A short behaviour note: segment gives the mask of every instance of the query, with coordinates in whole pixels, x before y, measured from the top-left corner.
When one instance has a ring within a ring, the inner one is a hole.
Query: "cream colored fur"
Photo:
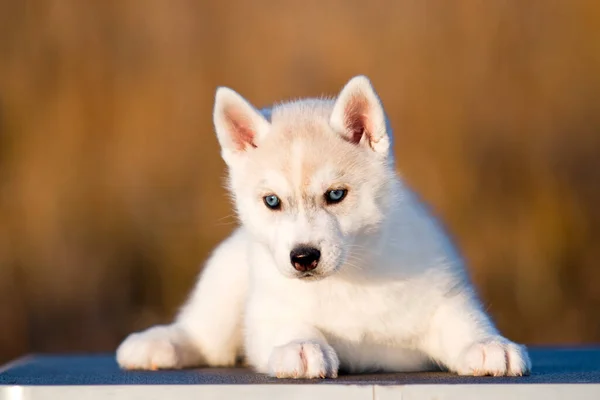
[[[130,335],[117,350],[117,362],[124,368],[143,369],[233,365],[240,355],[259,372],[279,377],[309,378],[338,376],[338,370],[354,373],[372,371],[423,371],[441,367],[462,375],[527,375],[531,364],[525,348],[502,337],[482,308],[467,277],[463,262],[441,227],[396,173],[391,150],[391,132],[380,100],[366,77],[354,77],[334,100],[310,99],[281,104],[260,113],[232,89],[217,89],[213,121],[229,173],[229,187],[242,225],[212,253],[187,303],[173,323]],[[305,272],[295,270],[289,254],[297,245],[311,245],[322,253],[315,270]],[[340,203],[326,204],[325,193],[331,189],[347,189],[347,195]],[[275,194],[280,200],[281,210],[269,209],[262,198]]]

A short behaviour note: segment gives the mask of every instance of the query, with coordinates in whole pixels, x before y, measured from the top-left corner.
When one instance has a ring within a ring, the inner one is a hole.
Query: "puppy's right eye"
[[[344,199],[348,191],[345,189],[333,189],[335,190],[330,190],[325,193],[325,199],[328,205],[339,203]]]
[[[269,209],[273,210],[277,210],[281,209],[281,202],[278,196],[274,195],[269,195],[262,198],[265,204]]]

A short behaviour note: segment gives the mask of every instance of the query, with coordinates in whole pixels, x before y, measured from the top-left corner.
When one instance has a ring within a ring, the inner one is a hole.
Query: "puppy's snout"
[[[313,247],[307,246],[298,246],[291,251],[290,256],[291,263],[297,271],[304,272],[313,270],[317,267],[321,254],[319,250]]]

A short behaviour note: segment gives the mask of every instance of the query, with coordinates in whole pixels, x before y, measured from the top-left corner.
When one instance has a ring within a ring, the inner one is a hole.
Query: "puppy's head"
[[[368,79],[362,75],[349,81],[335,100],[310,99],[278,105],[268,113],[260,113],[232,89],[222,88],[217,89],[214,113],[214,122],[223,157],[229,168],[229,187],[240,219],[249,232],[269,250],[278,269],[284,276],[310,280],[323,278],[341,269],[356,267],[352,255],[356,253],[356,238],[376,234],[389,204],[390,188],[394,180],[394,171],[391,153],[390,133],[382,105]]]

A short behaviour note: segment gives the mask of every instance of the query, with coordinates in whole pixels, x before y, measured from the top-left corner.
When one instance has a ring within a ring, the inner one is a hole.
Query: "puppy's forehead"
[[[337,157],[338,153],[331,150],[331,143],[323,143],[322,147],[315,149],[312,144],[304,141],[298,141],[294,147],[294,153],[298,156],[289,160],[291,167],[292,175],[291,179],[295,187],[299,187],[303,192],[314,193],[321,193],[326,190],[329,186],[339,183],[343,176],[340,169],[346,164],[343,160]]]
[[[252,172],[258,172],[264,184],[276,186],[271,190],[282,190],[294,196],[304,196],[325,191],[329,186],[343,184],[342,170],[348,173],[356,164],[357,160],[361,159],[360,150],[346,141],[330,126],[329,121],[332,105],[327,102],[310,102],[283,105],[272,110],[271,130],[265,139],[251,155],[256,166]]]
[[[257,161],[260,165],[261,174],[265,184],[271,184],[281,188],[286,187],[286,191],[295,192],[294,195],[303,196],[310,193],[320,193],[339,181],[342,177],[340,170],[346,162],[338,157],[338,152],[331,150],[336,143],[319,136],[321,135],[310,135],[303,136],[296,136],[288,140],[276,141],[263,149],[262,154],[257,154]]]

